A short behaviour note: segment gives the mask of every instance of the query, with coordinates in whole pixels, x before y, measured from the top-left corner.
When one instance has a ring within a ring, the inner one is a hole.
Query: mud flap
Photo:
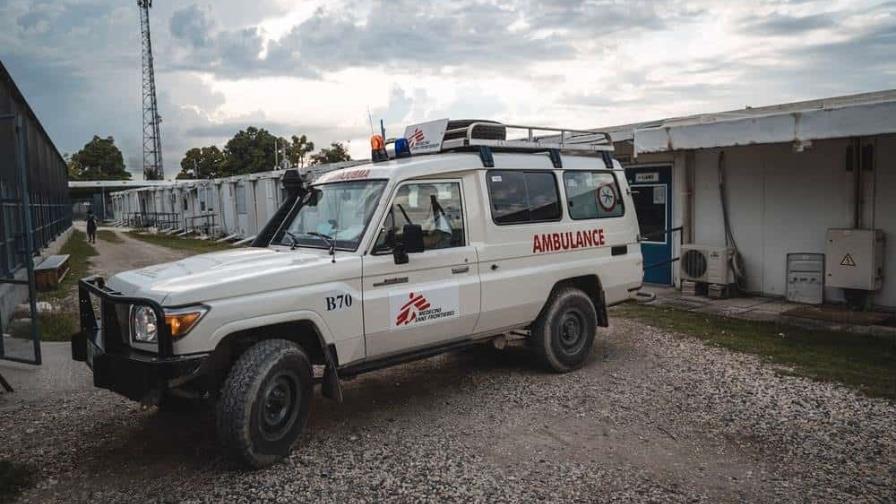
[[[335,358],[335,349],[334,345],[329,345],[325,350],[324,355],[326,363],[321,390],[323,396],[341,403],[343,402],[343,396]]]

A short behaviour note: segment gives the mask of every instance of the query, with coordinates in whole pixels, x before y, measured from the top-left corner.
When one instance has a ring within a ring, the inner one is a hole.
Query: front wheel
[[[597,319],[595,308],[589,296],[579,289],[573,288],[561,288],[553,293],[545,308],[531,328],[530,343],[549,369],[556,372],[567,372],[582,366],[591,354],[596,333]]]
[[[303,430],[308,418],[313,387],[312,368],[306,353],[297,345],[287,340],[262,340],[243,353],[231,369],[223,386],[217,408],[217,427],[219,439],[225,448],[238,460],[252,467],[258,468],[270,465],[288,455]]]

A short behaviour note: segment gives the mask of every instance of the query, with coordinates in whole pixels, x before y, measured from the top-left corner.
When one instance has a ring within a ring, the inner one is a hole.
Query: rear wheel
[[[288,455],[305,426],[309,413],[313,385],[311,365],[306,353],[294,343],[284,340],[266,340],[256,344],[243,353],[231,369],[222,389],[217,409],[217,428],[220,441],[233,457],[249,466],[258,468],[270,465]]]
[[[589,296],[577,288],[562,288],[554,291],[545,308],[531,328],[530,342],[548,368],[556,372],[567,372],[582,366],[591,354],[596,333],[597,317],[595,308]]]

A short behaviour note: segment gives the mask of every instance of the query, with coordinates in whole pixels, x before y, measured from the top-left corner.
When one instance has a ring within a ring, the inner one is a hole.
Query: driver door
[[[447,180],[406,182],[398,187],[383,222],[373,251],[364,257],[362,278],[366,345],[368,358],[380,357],[444,343],[470,335],[478,319],[480,296],[478,268],[475,249],[469,245],[462,193],[462,180]],[[405,224],[419,224],[423,228],[424,248],[422,252],[408,254],[408,263],[397,265],[391,247],[402,239],[402,229]]]

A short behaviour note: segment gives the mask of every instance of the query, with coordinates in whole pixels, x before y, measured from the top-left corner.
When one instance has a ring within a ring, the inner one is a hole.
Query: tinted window
[[[568,171],[563,175],[566,192],[568,211],[571,218],[576,219],[589,219],[621,216],[624,212],[623,204],[620,191],[614,175],[608,172]]]
[[[666,203],[666,185],[644,185],[632,187],[632,199],[637,216],[641,235],[646,238],[648,242],[663,243],[667,242],[667,236],[664,232],[667,226],[666,221],[667,212]]]
[[[498,224],[523,223],[556,220],[561,216],[557,183],[553,173],[549,172],[517,171],[493,170],[488,172],[487,179],[493,219]]]

